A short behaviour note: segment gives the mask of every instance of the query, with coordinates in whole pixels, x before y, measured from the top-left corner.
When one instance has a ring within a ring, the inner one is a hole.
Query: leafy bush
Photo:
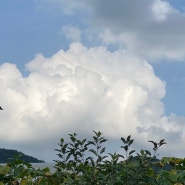
[[[59,148],[55,149],[59,158],[58,160],[55,160],[55,165],[56,171],[51,174],[48,168],[42,169],[34,169],[31,164],[25,162],[17,158],[16,158],[5,166],[0,166],[0,185],[14,185],[18,184],[23,185],[181,185],[185,184],[185,159],[170,157],[164,157],[160,160],[156,158],[159,148],[166,143],[164,139],[159,141],[160,142],[149,141],[153,146],[153,151],[152,153],[148,150],[143,149],[139,151],[132,150],[133,139],[129,136],[125,138],[121,137],[122,146],[121,144],[122,153],[106,153],[105,143],[108,141],[103,137],[101,132],[97,132],[93,131],[93,135],[91,140],[83,139],[79,139],[77,133],[69,134],[69,142],[67,142],[62,138],[60,139]]]
[[[181,184],[185,183],[185,173],[184,169],[185,163],[185,159],[173,158],[162,158],[162,160],[158,160],[156,156],[159,149],[162,145],[166,144],[165,140],[163,139],[158,142],[148,141],[153,144],[153,154],[148,150],[141,150],[137,153],[135,150],[131,150],[134,140],[129,136],[126,138],[121,137],[122,146],[121,147],[123,150],[123,154],[114,153],[112,154],[110,153],[106,154],[104,145],[107,140],[103,137],[101,132],[97,132],[93,131],[94,135],[92,136],[92,140],[88,141],[85,139],[80,140],[76,133],[72,134],[69,134],[69,142],[65,142],[65,141],[62,137],[59,144],[60,149],[55,149],[58,153],[59,160],[56,160],[56,173],[60,179],[60,184],[64,184],[89,185],[168,185]]]
[[[16,157],[12,162],[6,164],[8,165],[4,166],[0,166],[0,185],[43,185],[59,185],[59,183],[53,183],[55,182],[53,174],[50,173],[48,168],[40,169],[34,169],[31,164],[28,163],[23,161]]]

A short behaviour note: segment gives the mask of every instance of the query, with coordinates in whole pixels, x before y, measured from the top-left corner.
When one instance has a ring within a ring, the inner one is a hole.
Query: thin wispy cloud
[[[104,34],[105,30],[109,30],[109,37],[106,38],[106,33],[104,36],[104,40],[109,40],[110,35],[115,38],[114,42],[127,48],[136,54],[138,54],[153,60],[164,58],[172,59],[183,60],[185,56],[184,55],[185,44],[184,40],[185,22],[184,14],[171,6],[169,2],[160,0],[141,0],[136,2],[131,0],[127,0],[107,1],[104,0],[100,1],[96,0],[87,2],[82,0],[83,6],[79,6],[85,11],[86,10],[91,12],[92,18],[90,22],[91,29],[95,29],[100,34]],[[68,2],[61,0],[59,2],[64,4],[75,13],[78,10],[80,10],[78,6],[71,6],[78,2],[75,0]]]

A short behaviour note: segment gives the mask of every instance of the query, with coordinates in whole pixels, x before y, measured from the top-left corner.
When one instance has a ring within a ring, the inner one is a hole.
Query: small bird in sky
[[[0,105],[0,110],[4,110],[3,109]]]

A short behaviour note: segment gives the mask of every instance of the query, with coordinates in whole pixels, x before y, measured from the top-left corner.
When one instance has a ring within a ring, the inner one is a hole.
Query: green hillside
[[[11,161],[14,157],[18,157],[22,160],[26,162],[33,163],[42,163],[45,161],[41,160],[40,160],[31,156],[29,156],[19,151],[11,149],[8,149],[0,148],[0,163],[7,163]]]

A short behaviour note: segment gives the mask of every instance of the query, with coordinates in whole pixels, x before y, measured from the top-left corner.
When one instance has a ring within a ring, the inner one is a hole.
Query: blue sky
[[[1,58],[4,61],[11,61],[15,63],[24,71],[24,64],[33,58],[35,54],[41,52],[48,56],[52,55],[54,53],[65,46],[62,42],[63,38],[56,32],[62,27],[60,26],[66,23],[65,17],[59,15],[43,9],[44,10],[38,11],[39,8],[34,1],[23,1],[20,0],[16,1],[1,1],[1,26],[2,24],[1,31],[1,49],[2,53]]]
[[[184,97],[185,91],[184,87],[185,85],[184,77],[185,71],[185,66],[184,62],[178,62],[180,63],[172,62],[168,63],[164,62],[165,63],[161,62],[162,63],[152,64],[154,68],[155,73],[163,80],[166,82],[166,95],[163,100],[163,101],[165,105],[165,109],[167,114],[174,113],[179,116],[184,116],[184,111],[185,101]]]
[[[2,146],[19,149],[37,156],[46,160],[51,160],[50,153],[54,156],[52,150],[61,136],[67,132],[77,131],[84,136],[92,130],[101,130],[108,138],[115,140],[118,132],[120,136],[132,133],[137,138],[147,139],[152,135],[155,140],[161,137],[155,133],[162,132],[164,137],[172,143],[168,150],[174,149],[177,142],[183,145],[184,135],[183,131],[185,114],[185,101],[184,97],[185,91],[185,36],[185,2],[181,0],[177,1],[173,0],[166,1],[158,0],[115,0],[90,1],[80,0],[13,0],[1,0],[0,5],[0,87],[0,101],[5,110],[1,114],[1,123]],[[179,147],[176,155],[181,155],[184,151],[183,147]],[[7,131],[13,126],[11,137],[6,140],[8,136]],[[51,146],[42,145],[43,141],[47,141]],[[41,135],[42,127],[47,127]],[[35,139],[41,140],[35,145]],[[114,119],[119,120],[114,124]],[[73,114],[73,120],[69,115]],[[39,147],[41,153],[37,153]],[[122,128],[126,130],[121,132]],[[94,103],[97,101],[98,106]]]

